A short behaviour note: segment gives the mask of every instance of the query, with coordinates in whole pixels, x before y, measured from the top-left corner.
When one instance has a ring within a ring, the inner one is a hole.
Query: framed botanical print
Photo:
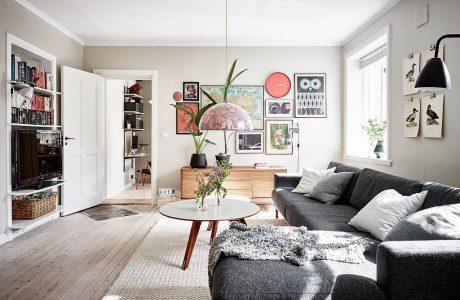
[[[266,134],[265,153],[269,155],[271,154],[280,155],[293,155],[293,146],[290,138],[290,134],[289,130],[293,127],[293,120],[266,120]]]
[[[264,130],[264,86],[229,86],[227,101],[238,105],[248,112],[252,122],[254,130]],[[223,101],[224,86],[220,85],[202,85],[201,88],[216,100],[218,103]],[[211,102],[203,93],[201,96],[201,107],[204,107]]]
[[[293,116],[293,101],[291,100],[269,99],[265,101],[265,117],[268,118],[292,118]]]
[[[183,82],[183,101],[199,101],[199,82]]]
[[[263,144],[264,142],[263,131],[250,131],[246,132],[236,132],[235,137],[235,145],[236,147],[235,152],[241,154],[251,154],[264,153]]]
[[[295,87],[294,91],[295,111],[295,118],[323,118],[327,117],[326,81],[326,73],[300,73],[294,75]]]
[[[198,132],[198,128],[193,121],[191,124],[191,119],[189,115],[182,111],[178,109],[176,109],[176,134],[190,134],[190,132]],[[195,115],[198,113],[199,109],[199,103],[195,102],[179,102],[175,105],[179,105],[191,110]],[[190,127],[190,123],[191,125],[191,130]]]

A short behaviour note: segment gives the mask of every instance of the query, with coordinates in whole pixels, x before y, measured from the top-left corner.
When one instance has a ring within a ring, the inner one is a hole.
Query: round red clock
[[[286,96],[289,92],[291,88],[291,82],[288,76],[285,74],[281,72],[275,72],[270,75],[267,79],[265,85],[265,87],[267,91],[272,97],[276,98],[280,98]]]

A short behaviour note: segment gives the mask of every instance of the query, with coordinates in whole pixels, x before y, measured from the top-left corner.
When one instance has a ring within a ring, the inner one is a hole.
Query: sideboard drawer
[[[252,190],[250,189],[248,190],[229,190],[227,191],[227,195],[232,195],[241,196],[249,198],[252,198]]]
[[[224,181],[224,187],[228,189],[229,190],[251,190],[252,188],[252,182],[249,180],[244,181],[240,180],[232,180],[228,179]]]
[[[287,172],[286,168],[282,167],[272,167],[265,169],[258,169],[248,166],[232,166],[229,177],[224,181],[224,186],[228,191],[228,195],[233,195],[242,196],[250,198],[270,198],[274,185],[274,174]],[[193,169],[189,167],[183,167],[181,170],[181,199],[189,199],[194,198],[194,192],[197,188],[196,175],[200,172],[211,171],[210,167],[203,169]]]

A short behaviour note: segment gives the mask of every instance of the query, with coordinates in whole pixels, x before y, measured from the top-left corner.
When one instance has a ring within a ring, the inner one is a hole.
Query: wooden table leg
[[[202,221],[193,221],[192,224],[190,233],[187,245],[183,263],[182,265],[182,269],[185,270],[188,268],[189,263],[197,238]]]
[[[247,225],[247,224],[244,218],[240,219],[237,221],[243,224]]]
[[[212,224],[212,228],[210,242],[212,242],[216,236],[217,231],[218,227],[218,221],[213,221]]]
[[[211,231],[213,227],[213,221],[212,221],[208,222],[208,224],[207,231]]]

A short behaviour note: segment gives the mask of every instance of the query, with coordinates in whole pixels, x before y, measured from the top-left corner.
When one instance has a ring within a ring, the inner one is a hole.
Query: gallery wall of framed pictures
[[[228,102],[236,104],[246,110],[251,118],[254,131],[235,132],[235,154],[241,154],[293,155],[292,130],[294,118],[327,118],[326,73],[299,73],[293,74],[294,81],[287,75],[281,72],[274,72],[268,76],[264,85],[234,85],[229,88],[228,95]],[[194,112],[212,102],[201,92],[200,88],[213,97],[218,102],[223,100],[224,85],[201,85],[194,81],[183,82],[182,92],[183,98],[175,97],[175,101],[184,100],[181,104],[189,106]],[[186,115],[176,111],[176,134],[188,134],[187,126],[188,122]],[[286,97],[291,91],[293,87],[293,98]],[[265,99],[265,90],[268,94]]]

